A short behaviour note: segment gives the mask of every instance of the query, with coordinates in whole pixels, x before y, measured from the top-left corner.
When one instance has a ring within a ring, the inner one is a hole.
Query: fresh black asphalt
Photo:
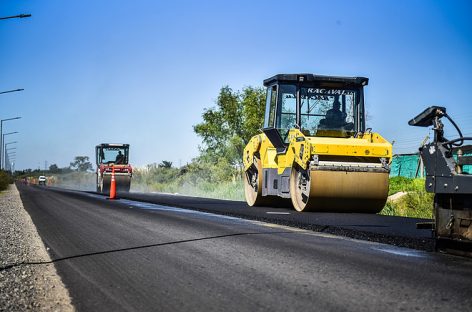
[[[196,211],[127,200],[111,201],[99,195],[29,186],[19,186],[22,201],[34,222],[78,311],[293,311],[298,310],[321,311],[419,311],[469,310],[472,305],[472,263],[470,259],[357,240],[273,224]],[[362,227],[362,216],[353,215],[354,221],[339,220],[334,216],[310,216],[316,220],[323,219],[336,226]],[[221,201],[207,204],[216,209],[222,204],[237,205],[231,202]],[[198,199],[201,210],[205,209],[205,199]],[[263,208],[263,212],[285,211]],[[251,212],[260,209],[244,208]]]
[[[431,229],[417,229],[417,223],[426,223],[432,221],[428,219],[422,219],[359,213],[334,213],[298,212],[290,207],[256,207],[248,207],[246,203],[241,201],[221,200],[160,193],[142,193],[133,192],[119,194],[120,198],[152,203],[227,215],[297,227],[327,233],[354,238],[391,244],[406,247],[430,251],[434,249],[434,242]]]

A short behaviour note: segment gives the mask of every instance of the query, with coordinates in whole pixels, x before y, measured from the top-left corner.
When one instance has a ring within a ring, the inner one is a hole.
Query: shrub
[[[416,179],[401,177],[390,178],[390,187],[389,196],[398,192],[407,192],[407,194],[400,198],[394,201],[388,201],[380,214],[387,215],[421,218],[432,218],[433,208],[433,202],[434,194],[426,192],[424,185],[425,181],[424,179]]]
[[[10,175],[4,171],[0,171],[0,191],[6,190],[9,184],[13,183],[12,179]]]

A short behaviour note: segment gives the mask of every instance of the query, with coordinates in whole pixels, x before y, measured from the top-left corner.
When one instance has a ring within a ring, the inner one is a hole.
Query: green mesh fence
[[[390,176],[393,177],[400,176],[410,178],[421,177],[421,174],[419,166],[419,154],[396,154],[392,159]],[[472,165],[463,165],[463,174],[472,174]],[[472,156],[472,152],[470,153],[464,153],[464,156]],[[457,159],[456,155],[453,156]],[[426,174],[424,172],[423,176]]]
[[[401,155],[394,155],[393,159],[392,159],[390,176],[392,177],[399,176],[411,178],[415,178],[418,170],[418,176],[422,175],[421,174],[418,167],[419,161],[419,154],[405,154]]]
[[[472,174],[472,165],[463,165],[462,169],[464,174]],[[465,156],[472,156],[472,152],[468,152],[463,154]],[[455,155],[454,155],[456,160],[457,160],[457,156]]]

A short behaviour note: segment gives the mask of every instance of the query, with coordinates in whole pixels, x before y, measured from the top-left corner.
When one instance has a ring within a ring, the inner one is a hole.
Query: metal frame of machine
[[[388,178],[393,146],[378,134],[365,129],[364,95],[363,89],[368,83],[368,79],[363,77],[336,77],[307,74],[279,74],[263,81],[267,88],[266,109],[263,133],[254,136],[244,149],[245,190],[246,200],[250,206],[276,205],[284,198],[290,198],[295,209],[299,211],[313,210],[320,211],[370,212],[378,212],[384,207],[388,193]],[[337,108],[344,117],[343,122],[334,126],[326,127],[330,111],[335,109],[335,101]],[[296,108],[289,111],[286,107],[288,102]]]
[[[464,156],[464,152],[472,151],[472,145],[463,145],[465,141],[472,140],[472,137],[464,137],[457,125],[446,112],[446,108],[437,106],[431,106],[408,122],[412,126],[427,127],[432,126],[434,131],[434,141],[423,145],[420,149],[420,154],[425,166],[426,174],[425,187],[427,192],[434,193],[434,231],[438,249],[460,250],[472,256],[472,175],[463,171],[463,165],[472,165],[472,156]],[[444,126],[441,119],[446,117],[456,129],[459,135],[457,139],[449,140],[444,137]]]

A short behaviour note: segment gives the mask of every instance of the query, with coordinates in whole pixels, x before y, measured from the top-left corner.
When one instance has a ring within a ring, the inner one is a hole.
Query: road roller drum
[[[131,183],[131,177],[127,174],[123,175],[115,173],[115,177],[116,189],[117,192],[129,192]],[[99,190],[100,189],[102,193],[108,194],[110,190],[111,182],[111,174],[107,174],[103,176],[103,186],[99,186]]]
[[[388,191],[388,181],[389,176],[388,172],[360,172],[338,171],[311,170],[305,173],[295,169],[292,170],[291,183],[292,204],[297,211],[321,211],[356,212],[377,213],[381,211],[385,204]]]

